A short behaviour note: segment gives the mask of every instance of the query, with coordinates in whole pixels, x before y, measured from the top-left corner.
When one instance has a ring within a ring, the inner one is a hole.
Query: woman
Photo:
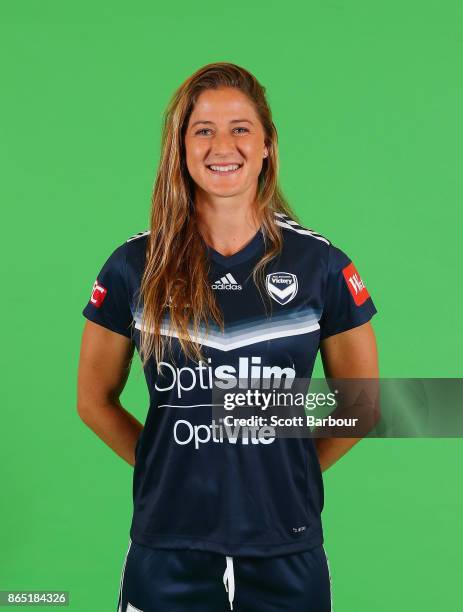
[[[310,379],[319,348],[326,375],[335,378],[376,378],[378,373],[375,339],[369,320],[377,311],[351,260],[325,237],[299,224],[278,187],[277,134],[262,86],[247,70],[233,64],[219,63],[204,66],[184,82],[174,94],[165,116],[160,163],[153,193],[150,230],[134,235],[112,252],[95,281],[90,301],[83,312],[87,319],[82,341],[78,388],[78,411],[83,421],[119,455],[134,467],[134,508],[128,550],[121,577],[118,610],[216,612],[230,608],[240,612],[280,610],[295,612],[324,612],[331,609],[331,591],[320,516],[323,506],[322,473],[358,441],[354,438],[273,437],[258,429],[237,436],[212,414],[218,390],[243,390],[257,382],[264,388],[288,388],[296,378]],[[150,395],[150,405],[144,428],[118,401],[129,372],[135,346],[140,354]]]

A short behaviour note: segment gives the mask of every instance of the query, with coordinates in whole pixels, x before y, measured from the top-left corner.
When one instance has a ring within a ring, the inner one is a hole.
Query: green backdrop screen
[[[1,196],[3,216],[3,382],[1,464],[2,487],[0,589],[69,590],[73,612],[115,609],[132,510],[132,470],[83,424],[76,411],[76,377],[84,308],[97,272],[110,253],[129,236],[147,228],[151,191],[158,161],[161,115],[174,89],[198,67],[213,61],[230,61],[248,68],[266,87],[279,135],[282,189],[304,224],[326,236],[353,259],[379,311],[372,321],[377,336],[382,377],[459,377],[461,373],[461,334],[462,70],[462,4],[450,1],[328,2],[217,2],[134,3],[64,3],[56,1],[5,3],[0,10],[0,41],[2,60]],[[336,612],[459,610],[462,538],[461,439],[364,439],[325,474],[324,542],[330,561]],[[149,401],[138,359],[122,396],[123,405],[143,422]],[[323,375],[319,359],[314,374]]]

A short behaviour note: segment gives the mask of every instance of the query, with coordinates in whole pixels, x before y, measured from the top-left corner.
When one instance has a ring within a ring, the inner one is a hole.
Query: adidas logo
[[[219,279],[212,285],[212,289],[227,290],[241,290],[243,286],[239,285],[231,273],[227,273],[227,274]]]

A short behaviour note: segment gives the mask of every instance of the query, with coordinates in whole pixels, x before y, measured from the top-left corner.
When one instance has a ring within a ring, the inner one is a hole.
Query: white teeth
[[[240,166],[236,164],[232,165],[224,166],[217,166],[213,165],[209,166],[212,170],[222,172],[230,171],[238,169]]]

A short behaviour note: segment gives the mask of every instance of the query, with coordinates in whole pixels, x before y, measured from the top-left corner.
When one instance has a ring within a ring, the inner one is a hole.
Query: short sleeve
[[[97,276],[92,288],[90,298],[82,313],[86,318],[115,332],[130,338],[132,337],[131,326],[133,320],[130,306],[126,280],[126,243],[115,249],[104,264]]]
[[[320,340],[345,331],[363,324],[369,321],[377,311],[367,288],[354,264],[346,254],[340,249],[331,244],[329,247],[325,296],[323,310],[320,322],[321,333]]]

